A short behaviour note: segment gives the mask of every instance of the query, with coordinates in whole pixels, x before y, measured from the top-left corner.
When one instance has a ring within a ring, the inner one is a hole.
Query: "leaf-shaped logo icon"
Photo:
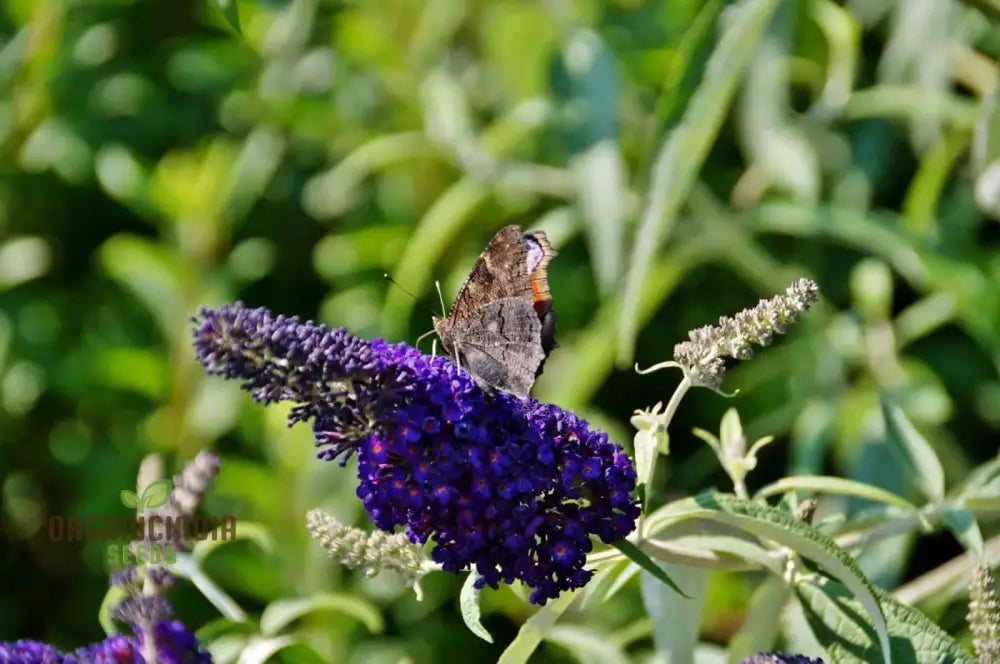
[[[143,507],[141,511],[160,507],[166,504],[172,490],[172,480],[168,479],[162,479],[151,483],[145,489],[142,496],[142,501]]]
[[[139,496],[134,492],[124,488],[120,493],[120,498],[125,507],[135,508],[138,506]]]

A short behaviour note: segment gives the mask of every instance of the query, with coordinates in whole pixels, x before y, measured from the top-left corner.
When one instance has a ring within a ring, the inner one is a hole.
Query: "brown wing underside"
[[[488,303],[479,309],[469,319],[456,323],[442,338],[446,336],[460,362],[474,377],[492,387],[506,390],[520,397],[526,397],[534,381],[538,367],[545,357],[540,341],[541,324],[530,302],[515,298],[507,298]]]
[[[510,225],[503,228],[493,237],[479,257],[474,267],[460,289],[453,304],[450,317],[455,323],[469,318],[478,308],[491,301],[507,298],[517,298],[533,301],[533,288],[528,270],[527,253],[528,249],[522,237],[522,229],[516,225]]]

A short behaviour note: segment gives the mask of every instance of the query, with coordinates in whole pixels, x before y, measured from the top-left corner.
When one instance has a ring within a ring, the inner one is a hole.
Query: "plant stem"
[[[683,379],[678,385],[670,399],[663,414],[663,418],[664,428],[669,428],[669,425],[682,399],[691,386],[691,380],[685,372]]]

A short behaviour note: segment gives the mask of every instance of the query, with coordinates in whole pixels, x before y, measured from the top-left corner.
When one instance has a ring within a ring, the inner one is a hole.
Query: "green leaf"
[[[756,492],[755,497],[760,499],[793,491],[811,492],[815,493],[853,496],[898,507],[909,512],[915,512],[918,508],[907,500],[895,494],[878,487],[863,482],[830,476],[810,476],[804,475],[787,477],[765,486]]]
[[[607,295],[617,283],[623,260],[623,239],[626,185],[625,169],[618,141],[620,84],[615,58],[596,32],[585,29],[579,29],[569,35],[561,53],[554,59],[551,71],[552,90],[560,106],[576,112],[567,112],[563,127],[566,141],[571,152],[570,166],[576,182],[580,208],[587,225],[587,237],[595,276],[600,293]]]
[[[173,487],[173,483],[171,479],[161,479],[151,483],[144,489],[142,497],[142,503],[145,509],[152,509],[160,507],[166,504],[168,500]]]
[[[874,589],[865,577],[855,561],[828,536],[788,514],[762,503],[743,500],[729,494],[713,494],[702,495],[669,504],[649,517],[647,521],[647,538],[665,528],[690,519],[706,519],[720,522],[777,542],[814,561],[853,592],[869,615],[876,630],[884,661],[889,664],[889,644],[883,615],[874,595]]]
[[[226,662],[233,663],[237,662],[240,655],[251,639],[248,635],[240,634],[227,634],[208,640],[198,638],[199,643],[204,644],[210,651],[214,662]]]
[[[640,576],[640,587],[643,605],[652,624],[652,635],[658,658],[676,664],[693,664],[694,649],[698,641],[701,616],[705,601],[707,586],[707,570],[681,565],[662,562],[656,564],[668,577],[683,575],[691,597],[685,598],[672,590],[644,570]]]
[[[883,396],[881,403],[888,441],[891,446],[909,467],[912,480],[926,497],[935,502],[943,501],[945,494],[945,481],[944,472],[939,459],[931,446],[920,434],[898,407]]]
[[[236,0],[211,0],[211,4],[219,11],[229,25],[237,34],[241,34],[241,30],[238,5]]]
[[[638,567],[621,554],[615,559],[595,565],[595,574],[582,591],[581,608],[585,609],[599,605],[614,595],[634,574],[628,574],[630,568],[638,571]],[[626,578],[622,582],[622,576]]]
[[[480,590],[474,586],[480,575],[473,572],[468,575],[462,587],[460,594],[460,607],[463,620],[471,632],[488,643],[493,643],[493,638],[481,623],[479,600]]]
[[[791,110],[789,73],[786,64],[790,56],[793,34],[789,27],[791,5],[784,3],[757,50],[745,78],[737,116],[741,142],[752,160],[752,168],[760,171],[766,183],[800,200],[814,201],[818,197],[820,178],[819,158],[809,140],[806,129],[795,121]]]
[[[619,144],[613,139],[605,139],[572,156],[570,166],[576,181],[581,212],[587,224],[587,236],[591,262],[600,293],[604,295],[610,294],[618,282],[624,260],[624,224],[626,192],[626,171]]]
[[[272,552],[275,548],[273,536],[267,528],[261,524],[244,521],[239,521],[236,525],[234,538],[228,539],[219,538],[215,539],[209,538],[197,541],[192,550],[192,556],[199,562],[203,561],[215,550],[232,542],[243,540],[249,540],[255,542],[263,552]]]
[[[573,655],[573,659],[581,664],[627,664],[631,661],[619,644],[608,635],[596,632],[594,626],[570,625],[555,625],[547,635],[546,641],[563,647]]]
[[[663,569],[645,553],[628,540],[623,538],[612,542],[612,545],[650,574],[668,586],[681,595],[690,599],[690,596],[680,589],[664,569]]]
[[[973,512],[962,505],[950,505],[941,513],[942,521],[948,530],[954,535],[967,551],[973,554],[975,558],[981,560],[984,553],[984,543],[982,534]]]
[[[836,664],[869,664],[879,659],[878,637],[873,625],[855,597],[842,585],[834,580],[818,577],[796,586],[796,594],[814,634]],[[917,610],[899,603],[881,591],[875,590],[876,597],[884,614],[891,645],[890,653],[893,661],[908,664],[975,664],[974,658],[951,637]]]
[[[124,506],[134,509],[139,505],[139,497],[137,493],[127,489],[123,489],[120,493],[120,499]]]
[[[551,600],[526,621],[522,625],[517,635],[504,651],[499,659],[497,664],[526,664],[543,639],[550,633],[559,617],[567,610],[575,598],[578,591],[563,592],[556,600]]]
[[[263,664],[269,661],[273,655],[297,643],[296,639],[290,636],[270,637],[253,636],[248,639],[239,656],[238,664]],[[301,661],[296,659],[291,661]]]
[[[230,596],[210,577],[202,570],[198,559],[184,551],[180,551],[177,555],[176,563],[170,567],[171,572],[188,579],[223,617],[236,623],[241,623],[247,620],[247,615],[231,596]]]
[[[758,586],[753,592],[745,618],[738,632],[730,639],[728,649],[728,663],[735,664],[756,653],[772,651],[781,626],[783,608],[790,593],[789,589],[780,577],[771,576]]]
[[[293,622],[311,613],[322,611],[335,611],[353,617],[366,626],[369,631],[374,634],[382,633],[384,629],[384,621],[378,608],[369,602],[355,595],[344,593],[321,593],[304,598],[276,600],[267,605],[260,617],[260,629],[262,634],[272,636],[278,634]]]
[[[621,364],[629,363],[634,354],[642,292],[656,253],[670,235],[679,212],[717,136],[747,67],[752,58],[779,3],[775,0],[742,0],[731,5],[726,9],[727,24],[706,66],[705,75],[680,121],[663,142],[649,177],[649,195],[642,211],[627,273],[622,311],[619,320],[618,360]]]
[[[956,493],[959,500],[984,496],[989,497],[1000,495],[1000,456],[980,465],[973,470]]]
[[[127,590],[119,586],[109,586],[99,608],[98,617],[99,623],[104,630],[106,635],[111,636],[122,632],[112,617],[112,612],[117,605],[129,595]]]

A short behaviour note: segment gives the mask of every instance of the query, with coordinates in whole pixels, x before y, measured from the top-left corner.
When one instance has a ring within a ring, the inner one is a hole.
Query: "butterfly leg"
[[[432,341],[432,357],[436,357],[436,346],[437,340],[435,339],[433,340]]]

